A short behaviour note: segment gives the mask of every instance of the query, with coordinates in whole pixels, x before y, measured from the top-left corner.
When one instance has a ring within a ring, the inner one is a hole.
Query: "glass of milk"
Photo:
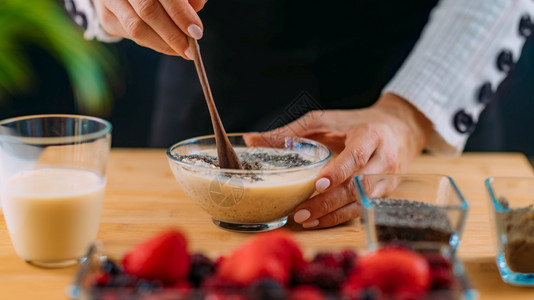
[[[43,267],[62,267],[74,264],[83,259],[90,244],[95,240],[98,229],[106,182],[106,171],[111,141],[111,124],[99,118],[75,115],[37,115],[7,119],[0,122],[0,198],[4,216],[13,246],[17,254],[28,263]]]

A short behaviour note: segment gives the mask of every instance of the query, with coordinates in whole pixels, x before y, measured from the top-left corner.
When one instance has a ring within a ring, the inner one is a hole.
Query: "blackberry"
[[[374,288],[365,288],[367,289],[363,289],[360,293],[358,300],[373,300],[380,299],[380,291]]]
[[[111,287],[135,287],[137,284],[139,279],[136,277],[126,274],[122,273],[115,276],[112,276],[110,281],[109,282],[108,286]]]
[[[343,299],[358,300],[374,300],[383,299],[383,298],[380,291],[376,288],[361,288],[363,289],[358,289],[353,291],[347,292],[344,293],[344,295]],[[394,298],[392,299],[396,299],[398,298]]]
[[[191,265],[190,272],[188,277],[189,281],[191,281],[195,287],[199,287],[204,279],[211,275],[215,272],[215,266],[214,262],[207,257],[202,254],[193,254],[191,257]]]
[[[121,273],[121,269],[116,263],[111,260],[106,260],[102,263],[102,267],[101,265],[103,271],[111,275],[116,275],[120,273]]]
[[[340,254],[342,257],[342,267],[344,271],[346,276],[350,273],[355,266],[356,265],[357,255],[355,251],[346,249],[348,250],[343,250]]]
[[[217,276],[213,275],[204,279],[201,284],[199,288],[210,291],[234,291],[239,289],[240,287],[239,285],[231,281],[223,279]]]
[[[324,290],[338,290],[341,285],[342,285],[346,278],[345,274],[342,268],[330,268],[318,263],[314,263],[312,262],[300,268],[295,275],[295,280],[297,284],[304,285],[313,285],[318,287]]]
[[[431,289],[434,290],[450,289],[452,287],[453,275],[451,271],[451,270],[443,268],[437,268],[431,270]]]
[[[283,286],[277,281],[271,278],[264,278],[256,281],[247,288],[247,299],[260,300],[281,300],[286,299],[287,293]]]
[[[150,281],[139,279],[136,283],[136,287],[138,292],[143,293],[149,293],[158,290],[162,287],[161,283],[158,281]]]
[[[312,261],[312,263],[316,264],[320,264],[328,268],[341,268],[343,264],[344,260],[343,255],[342,257],[341,253],[323,252],[325,253],[320,253],[316,254],[316,255]]]
[[[327,268],[332,268],[337,269],[341,268],[344,272],[345,275],[348,275],[353,268],[354,268],[357,255],[353,250],[348,250],[348,249],[340,252],[334,253],[328,252],[318,253],[311,262],[315,264],[320,264]]]
[[[439,253],[425,253],[424,256],[425,258],[428,262],[431,269],[434,270],[432,269],[442,268],[450,270],[452,266],[451,262],[441,254]]]

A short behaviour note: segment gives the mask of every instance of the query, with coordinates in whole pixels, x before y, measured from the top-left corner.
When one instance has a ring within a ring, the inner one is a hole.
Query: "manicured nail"
[[[318,192],[322,192],[326,190],[330,185],[331,183],[329,179],[325,178],[320,178],[320,179],[316,181],[315,185],[316,189]]]
[[[299,209],[294,215],[294,221],[298,223],[302,223],[308,219],[309,219],[311,215],[310,211],[309,211],[305,209]]]
[[[315,227],[320,224],[318,219],[314,219],[316,220],[309,221],[302,224],[303,228],[310,228]]]
[[[188,48],[185,50],[185,54],[187,57],[188,58],[192,60],[194,59],[190,48]]]
[[[191,24],[188,28],[188,32],[190,36],[197,40],[202,38],[203,34],[202,30],[199,26],[195,24]]]

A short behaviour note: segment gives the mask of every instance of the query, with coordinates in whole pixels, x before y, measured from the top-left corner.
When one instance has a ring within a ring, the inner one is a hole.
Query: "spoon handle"
[[[201,84],[208,107],[215,135],[219,164],[220,168],[235,169],[242,169],[242,166],[229,140],[221,120],[214,101],[209,84],[202,60],[198,43],[196,40],[188,36],[188,42],[193,54],[193,58],[195,65]]]

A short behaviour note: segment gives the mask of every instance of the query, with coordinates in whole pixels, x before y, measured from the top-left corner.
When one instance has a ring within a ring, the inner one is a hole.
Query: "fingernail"
[[[320,179],[316,181],[315,186],[317,191],[320,192],[324,191],[325,190],[329,187],[331,183],[329,179],[325,178],[320,178]]]
[[[309,221],[302,224],[303,228],[310,228],[315,227],[320,224],[318,219],[314,219],[316,220]]]
[[[188,32],[190,36],[197,40],[201,39],[203,35],[202,29],[197,25],[195,24],[191,24],[188,28]]]
[[[189,59],[193,59],[193,56],[190,48],[188,48],[185,50],[185,54]]]
[[[294,215],[294,221],[298,223],[302,223],[308,219],[310,218],[311,214],[309,210],[303,209],[299,209]]]

